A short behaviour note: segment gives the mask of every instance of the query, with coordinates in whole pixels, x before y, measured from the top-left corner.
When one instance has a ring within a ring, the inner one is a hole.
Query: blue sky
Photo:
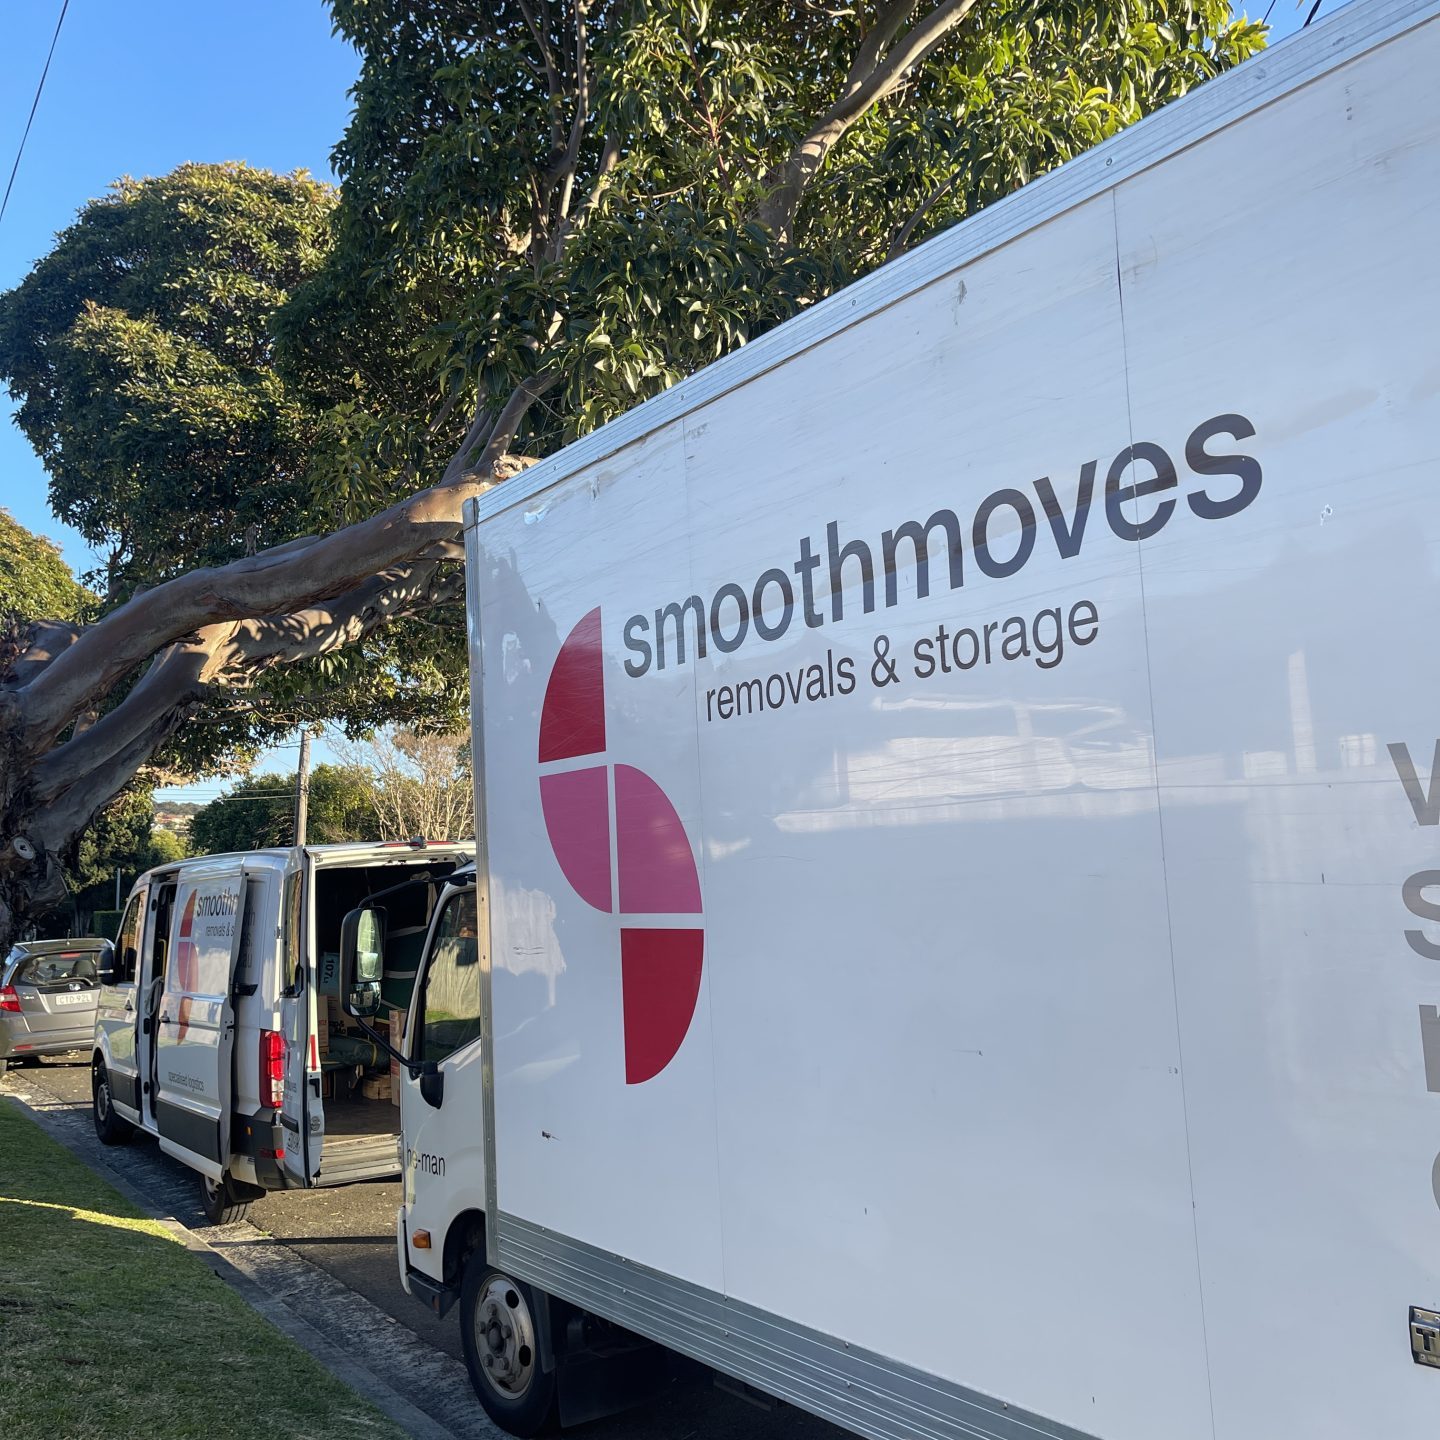
[[[299,168],[332,179],[328,155],[347,123],[359,57],[331,34],[329,14],[319,0],[71,0],[0,232],[0,291],[15,286],[89,198],[102,195],[117,176],[163,174],[186,160],[239,160],[286,173]],[[8,178],[60,11],[60,0],[30,0],[6,7],[0,22],[0,194]],[[57,541],[72,567],[81,572],[96,563],[83,540],[49,513],[45,472],[10,418],[13,407],[0,388],[0,500],[22,524]],[[161,794],[168,798],[209,799],[221,788],[214,781]],[[294,746],[266,755],[263,768],[287,770],[294,765]],[[316,761],[330,758],[324,747],[316,747]]]
[[[329,153],[346,125],[359,58],[330,32],[329,14],[320,0],[71,0],[0,233],[0,292],[16,285],[88,199],[101,195],[117,176],[162,174],[182,162],[239,160],[283,172],[301,168],[330,179]],[[60,10],[60,0],[30,0],[6,7],[0,30],[0,184],[8,178]],[[0,392],[0,500],[24,526],[53,538],[77,571],[96,563],[82,540],[49,513],[44,470],[9,418],[12,407]],[[1314,0],[1274,0],[1270,18],[1276,39],[1299,29]],[[1263,16],[1270,0],[1262,0],[1248,12]],[[1336,0],[1323,0],[1322,17],[1337,8]]]

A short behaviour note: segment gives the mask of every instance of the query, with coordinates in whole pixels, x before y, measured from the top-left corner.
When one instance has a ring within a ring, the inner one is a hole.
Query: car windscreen
[[[32,956],[21,960],[11,979],[11,984],[31,986],[39,990],[66,989],[77,982],[93,987],[97,982],[97,955],[93,950],[58,952]]]

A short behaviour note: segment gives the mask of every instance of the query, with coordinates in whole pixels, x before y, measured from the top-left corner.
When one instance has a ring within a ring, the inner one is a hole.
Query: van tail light
[[[0,989],[0,1012],[20,1012],[21,1007],[18,995],[13,986],[7,985]]]
[[[281,1109],[283,1102],[285,1071],[285,1040],[282,1033],[271,1030],[261,1030],[259,1044],[259,1071],[260,1075],[259,1096],[262,1105],[275,1109]]]

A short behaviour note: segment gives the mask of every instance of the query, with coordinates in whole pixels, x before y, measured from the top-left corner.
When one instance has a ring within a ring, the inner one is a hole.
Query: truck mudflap
[[[460,1287],[434,1278],[407,1266],[403,1279],[404,1287],[411,1296],[422,1303],[439,1318],[443,1318],[454,1306],[460,1297]]]

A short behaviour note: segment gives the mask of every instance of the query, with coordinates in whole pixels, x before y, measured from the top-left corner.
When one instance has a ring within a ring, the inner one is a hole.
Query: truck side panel
[[[1436,816],[1425,811],[1440,724],[1440,679],[1434,666],[1440,473],[1440,282],[1440,118],[1427,77],[1440,65],[1440,25],[1432,23],[1121,188],[1115,196],[1135,436],[1165,436],[1193,410],[1247,409],[1265,476],[1249,522],[1172,523],[1143,546],[1156,747],[1209,1353],[1218,1435],[1394,1435],[1431,1428],[1440,1409],[1440,1377],[1410,1362],[1407,1311],[1440,1298],[1440,1198],[1431,1181],[1440,1139],[1440,1096],[1427,1090],[1422,1007],[1440,1001],[1440,928],[1406,908],[1406,881],[1436,867]],[[1415,769],[1417,812],[1388,747],[1399,744]],[[1307,1317],[1322,1317],[1326,1363],[1307,1345]],[[1217,478],[1214,494],[1236,494],[1234,476]],[[1248,448],[1219,437],[1214,452]]]
[[[484,667],[483,793],[491,904],[494,1235],[516,1273],[871,1435],[1092,1435],[1124,1440],[1427,1433],[1440,1400],[1438,1378],[1411,1362],[1407,1307],[1440,1305],[1440,1020],[1440,871],[1430,869],[1440,811],[1440,686],[1425,658],[1440,591],[1437,534],[1440,122],[1432,97],[1440,24],[1433,20],[1330,71],[1315,33],[1316,79],[959,267],[905,287],[924,255],[897,266],[894,303],[588,464],[520,504],[487,499],[470,534],[472,601]]]

